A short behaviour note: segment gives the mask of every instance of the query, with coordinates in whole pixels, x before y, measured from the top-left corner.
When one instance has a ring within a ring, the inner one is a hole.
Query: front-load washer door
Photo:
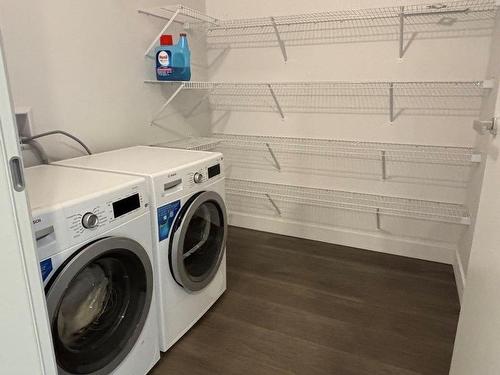
[[[200,193],[188,200],[181,210],[173,227],[173,233],[170,238],[170,250],[169,254],[171,271],[175,281],[187,291],[195,292],[205,288],[216,275],[224,255],[227,233],[227,217],[225,205],[221,196],[214,191]]]
[[[150,259],[145,249],[137,242],[127,238],[109,237],[94,242],[81,249],[63,264],[47,287],[46,298],[59,374],[83,374],[102,375],[111,373],[116,368],[132,349],[142,332],[151,305],[153,289],[153,273]]]

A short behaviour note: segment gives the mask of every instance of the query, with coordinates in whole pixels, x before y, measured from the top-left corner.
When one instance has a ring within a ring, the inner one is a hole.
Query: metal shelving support
[[[377,230],[381,230],[381,225],[380,210],[378,207],[376,210],[376,228]]]
[[[404,53],[404,25],[405,17],[404,10],[404,6],[401,6],[400,10],[399,19],[400,26],[399,29],[399,58],[402,58]]]
[[[154,114],[150,123],[152,125],[153,125],[155,121],[159,116],[175,98],[184,88],[186,83],[182,82],[179,86],[166,101],[158,111]]]
[[[392,83],[389,83],[389,122],[392,123],[393,123],[394,119],[394,83],[390,82]]]
[[[382,180],[386,180],[387,178],[387,173],[386,156],[386,152],[387,151],[383,150],[379,153],[381,153],[381,176]]]
[[[271,84],[268,84],[268,87],[271,95],[276,105],[276,107],[282,119],[286,118],[285,117],[283,111]]]
[[[280,33],[274,17],[270,17],[271,22],[276,35],[277,40],[280,47],[280,49],[284,59],[285,64],[286,63],[288,59],[286,48],[284,43],[280,35]]]
[[[281,216],[281,211],[277,205],[274,201],[269,194],[266,193],[265,195],[276,211],[279,216]]]
[[[274,161],[276,167],[278,171],[281,171],[281,166],[274,153],[269,143],[265,143],[268,150],[271,156]]]
[[[211,17],[197,10],[179,4],[174,6],[168,6],[146,9],[138,9],[139,13],[167,20],[168,21],[159,33],[149,45],[144,55],[146,57],[150,56],[150,53],[160,39],[161,35],[165,34],[172,24],[175,22],[183,25],[185,29],[190,29],[190,21],[196,21],[200,23],[204,23],[215,26],[220,22],[215,18]]]
[[[345,191],[261,182],[227,178],[226,191],[230,201],[233,196],[246,197],[256,199],[262,198],[269,201],[280,217],[286,218],[288,212],[281,207],[285,207],[287,203],[315,207],[321,207],[325,209],[334,209],[367,213],[373,214],[376,221],[376,229],[381,230],[381,216],[403,217],[412,219],[462,225],[471,225],[471,219],[467,209],[463,205],[440,202],[401,198],[388,196],[350,192]]]

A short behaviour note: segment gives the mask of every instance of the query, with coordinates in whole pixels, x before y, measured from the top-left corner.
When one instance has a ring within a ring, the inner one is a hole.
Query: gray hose
[[[33,140],[29,140],[22,143],[25,145],[30,147],[37,155],[40,160],[42,164],[49,164],[49,161],[47,156],[43,148],[37,141]]]
[[[22,143],[29,143],[29,142],[42,137],[58,134],[63,135],[72,139],[81,145],[90,156],[92,153],[88,147],[78,138],[67,132],[60,130],[54,130],[48,132],[42,133],[29,137],[22,137],[21,139]]]

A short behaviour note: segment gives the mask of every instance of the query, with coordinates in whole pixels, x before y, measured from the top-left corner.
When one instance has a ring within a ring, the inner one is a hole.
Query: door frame
[[[22,160],[16,127],[13,102],[11,97],[1,33],[0,29],[0,207],[2,207],[0,239],[2,246],[2,260],[0,267],[2,300],[0,304],[2,315],[0,322],[0,330],[2,337],[0,344],[0,373],[27,373],[47,375],[57,375],[57,370],[44,293],[31,223],[31,217],[28,200],[22,184],[19,184],[19,176],[22,182]],[[19,160],[19,175],[16,183],[11,172],[10,160]]]

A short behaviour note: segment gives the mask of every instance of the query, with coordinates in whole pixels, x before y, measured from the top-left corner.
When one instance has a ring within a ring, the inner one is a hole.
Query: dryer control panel
[[[186,188],[192,188],[193,186],[201,184],[218,176],[221,175],[222,160],[218,160],[199,168],[193,171],[189,171],[185,176],[184,180]]]
[[[220,154],[216,154],[211,160],[200,163],[196,166],[191,166],[171,171],[160,177],[156,177],[154,181],[154,188],[157,202],[156,205],[161,205],[168,201],[169,202],[174,200],[178,197],[188,194],[193,191],[197,191],[203,188],[204,185],[214,182],[218,179],[224,178],[224,173],[223,156]]]

